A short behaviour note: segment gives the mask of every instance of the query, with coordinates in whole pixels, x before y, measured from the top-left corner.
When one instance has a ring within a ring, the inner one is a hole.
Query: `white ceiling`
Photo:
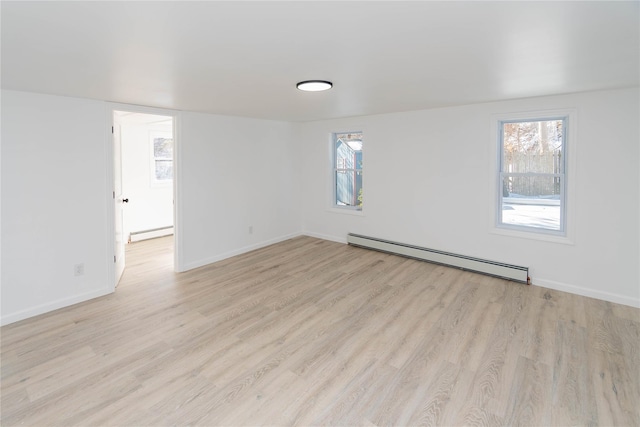
[[[292,121],[302,121],[403,111],[554,94],[637,86],[640,78],[640,2],[486,2],[428,1],[398,2],[181,2],[1,2],[2,88],[89,98],[174,109]],[[334,89],[321,93],[306,93],[296,90],[295,82],[308,79],[333,80]]]

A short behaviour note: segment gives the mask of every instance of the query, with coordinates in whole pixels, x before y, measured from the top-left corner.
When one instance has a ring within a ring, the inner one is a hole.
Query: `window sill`
[[[355,216],[364,216],[364,214],[362,210],[358,210],[346,208],[342,208],[332,207],[327,209],[327,212],[339,214],[343,214]]]
[[[575,245],[574,241],[570,238],[566,236],[560,236],[542,233],[523,231],[513,229],[493,227],[490,233],[494,234],[525,239],[544,241],[554,243],[570,245]]]

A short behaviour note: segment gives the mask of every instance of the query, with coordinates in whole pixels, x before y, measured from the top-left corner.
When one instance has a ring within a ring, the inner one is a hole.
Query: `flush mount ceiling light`
[[[309,81],[304,81],[297,83],[296,87],[300,90],[305,91],[309,91],[314,92],[327,90],[332,88],[332,83],[328,81],[320,80],[307,80]]]

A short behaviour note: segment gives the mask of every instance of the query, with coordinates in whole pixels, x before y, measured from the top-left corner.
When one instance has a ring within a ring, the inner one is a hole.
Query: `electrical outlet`
[[[248,228],[249,234],[253,234],[253,227],[251,224]]]
[[[74,276],[80,276],[84,275],[84,265],[85,264],[82,263],[74,265]]]

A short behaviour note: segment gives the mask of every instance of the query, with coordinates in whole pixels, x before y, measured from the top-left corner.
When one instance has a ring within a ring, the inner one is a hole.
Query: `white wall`
[[[178,214],[182,226],[180,230],[183,250],[181,263],[184,270],[202,265],[299,234],[301,227],[299,200],[295,191],[297,184],[294,169],[297,158],[297,146],[293,140],[289,123],[182,112],[179,133],[179,158],[180,175],[178,181],[181,208]],[[249,233],[249,226],[253,226],[253,234]]]
[[[1,323],[6,324],[111,292],[113,288],[108,269],[113,260],[109,230],[112,219],[112,183],[106,181],[111,166],[109,126],[107,122],[108,106],[105,102],[12,91],[2,91],[2,216]],[[301,230],[299,203],[293,189],[297,185],[294,174],[296,146],[291,137],[291,124],[286,123],[189,113],[179,113],[177,163],[182,175],[178,181],[179,213],[182,223],[178,244],[183,246],[178,267],[185,270],[290,237]],[[79,277],[74,277],[74,264],[85,263],[85,274]],[[254,231],[249,235],[250,224]]]
[[[172,132],[172,125],[154,125],[123,123],[121,127],[123,196],[129,199],[128,203],[124,205],[124,224],[125,238],[128,238],[130,232],[142,231],[169,226],[173,225],[173,182],[151,185],[151,161],[150,132],[157,131]]]
[[[105,229],[107,218],[105,156],[106,123],[104,102],[9,91],[2,91],[2,271],[1,294],[2,324],[7,323],[108,293],[107,266],[108,256]],[[84,263],[84,276],[74,276],[74,265]]]
[[[356,232],[474,256],[529,266],[535,284],[639,306],[640,169],[638,88],[300,124],[181,112],[178,131],[178,215],[181,226],[178,244],[182,247],[179,269],[186,270],[301,233],[343,241],[348,232]],[[1,322],[5,324],[110,292],[108,264],[112,259],[107,231],[111,217],[108,140],[105,102],[2,90]],[[491,114],[560,108],[576,108],[578,116],[577,167],[575,181],[575,244],[569,245],[492,234],[490,224],[492,178],[488,167],[491,155]],[[330,197],[329,133],[352,130],[365,131],[363,216],[335,213],[328,208]],[[74,277],[73,266],[84,262],[85,275]]]
[[[352,232],[488,259],[528,266],[534,284],[627,304],[640,306],[639,251],[638,239],[640,216],[638,197],[639,191],[639,93],[637,88],[438,109],[300,124],[295,126],[295,138],[301,146],[301,170],[303,231],[308,234],[341,241]],[[491,174],[493,136],[491,130],[492,114],[566,108],[577,110],[576,166],[573,198],[574,244],[570,245],[501,235],[492,233],[492,218],[495,176]],[[330,133],[340,131],[364,131],[364,207],[362,216],[337,213],[329,208],[331,190]]]

